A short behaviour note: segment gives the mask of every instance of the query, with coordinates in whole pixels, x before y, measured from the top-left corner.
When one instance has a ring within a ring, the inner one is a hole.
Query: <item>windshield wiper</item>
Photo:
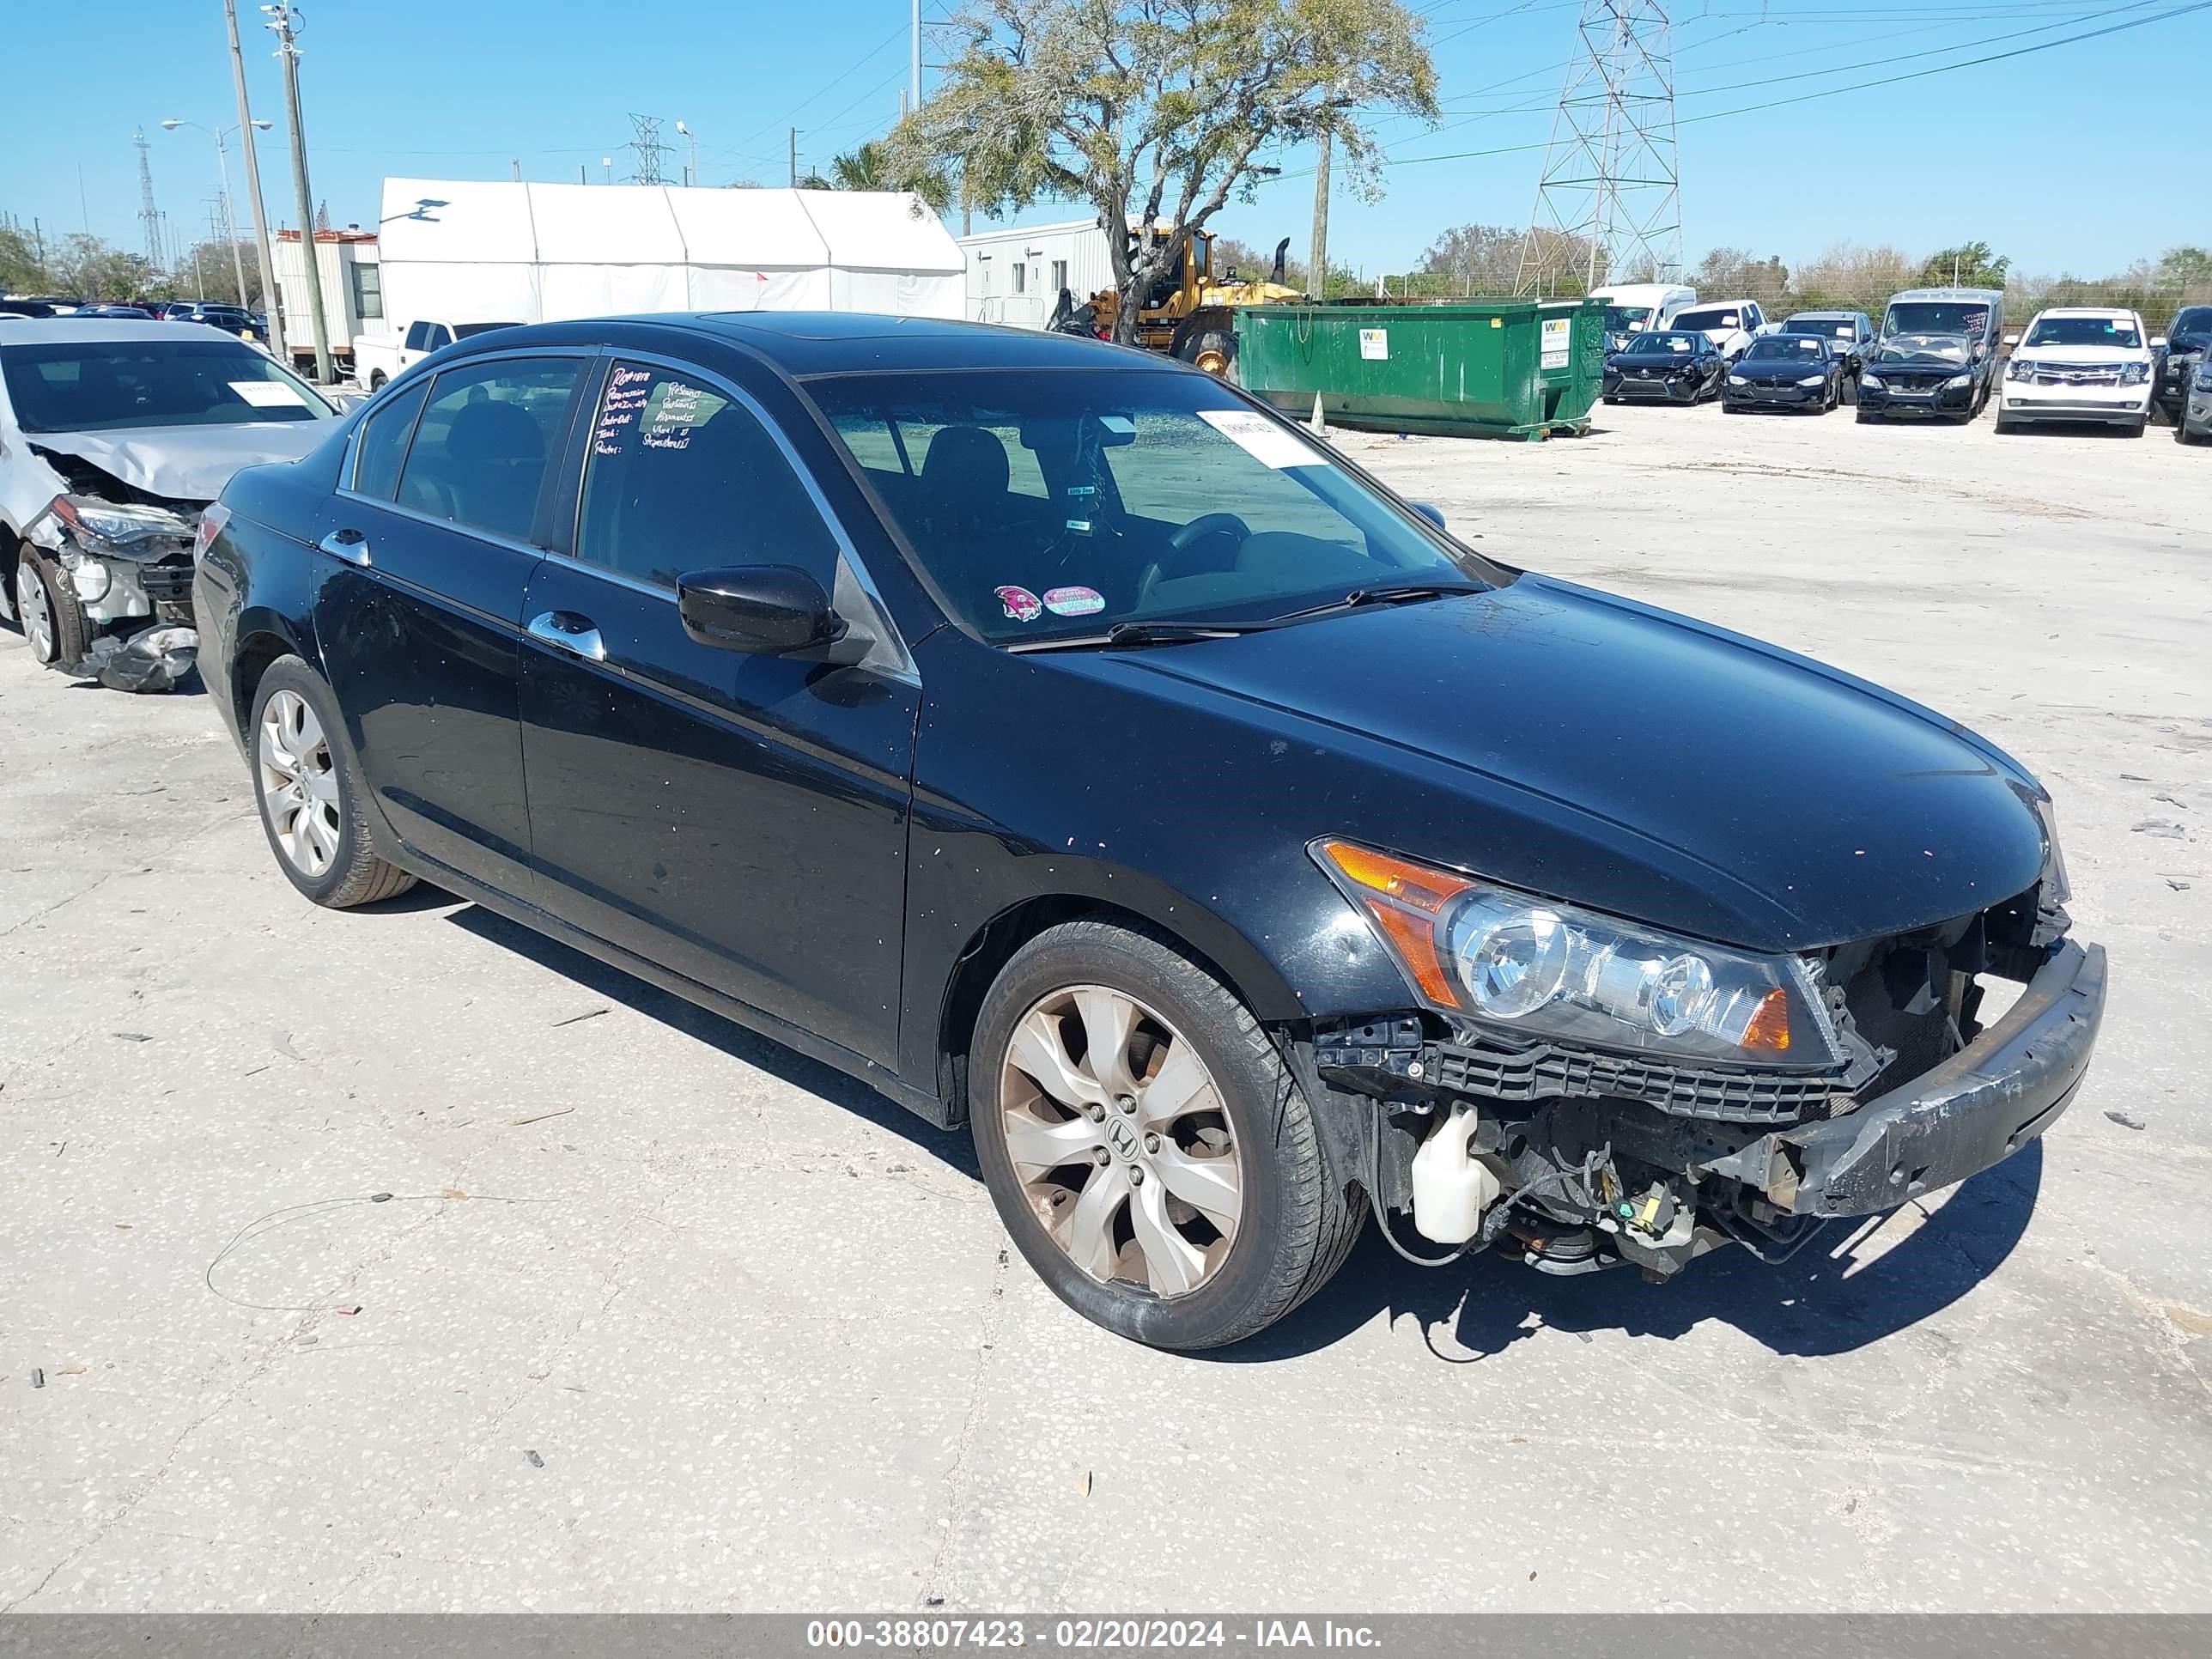
[[[1007,648],[1020,653],[1073,649],[1121,649],[1204,641],[1265,630],[1279,624],[1276,620],[1247,623],[1127,622],[1115,624],[1104,634],[1012,644]]]
[[[1370,605],[1413,602],[1488,591],[1482,585],[1469,583],[1404,583],[1354,589],[1339,599],[1291,612],[1272,620],[1276,623],[1298,621]]]

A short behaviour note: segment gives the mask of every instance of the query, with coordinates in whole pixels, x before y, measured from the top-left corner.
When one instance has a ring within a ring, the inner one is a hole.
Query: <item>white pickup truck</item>
[[[417,319],[408,324],[404,332],[358,335],[353,342],[353,363],[356,380],[364,388],[373,392],[422,357],[458,340],[497,329],[521,325],[513,320],[458,323],[437,319]]]

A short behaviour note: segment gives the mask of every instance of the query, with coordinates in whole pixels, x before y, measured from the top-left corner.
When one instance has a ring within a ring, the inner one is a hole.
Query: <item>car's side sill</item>
[[[531,903],[490,888],[409,846],[393,861],[433,884],[794,1050],[861,1081],[941,1129],[954,1127],[945,1103],[934,1091],[916,1088],[882,1066],[837,1043],[599,938]]]

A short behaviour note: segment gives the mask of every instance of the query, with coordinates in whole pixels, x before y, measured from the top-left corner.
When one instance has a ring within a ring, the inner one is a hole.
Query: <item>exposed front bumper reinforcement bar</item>
[[[1741,1181],[1787,1214],[1820,1217],[1878,1213],[1928,1192],[1962,1181],[2012,1155],[2048,1127],[2070,1103],[2090,1060],[2105,1005],[2106,961],[2103,947],[2066,942],[2039,971],[2011,1009],[1967,1048],[1901,1087],[1841,1117],[1776,1131],[1698,1171]]]

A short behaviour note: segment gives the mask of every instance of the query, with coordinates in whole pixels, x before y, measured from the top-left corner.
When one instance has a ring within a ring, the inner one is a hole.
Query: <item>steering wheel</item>
[[[1251,532],[1248,525],[1236,514],[1224,512],[1206,514],[1188,523],[1170,538],[1169,549],[1176,555],[1187,554],[1192,548],[1210,537],[1225,534],[1234,535],[1239,543],[1249,538]]]

